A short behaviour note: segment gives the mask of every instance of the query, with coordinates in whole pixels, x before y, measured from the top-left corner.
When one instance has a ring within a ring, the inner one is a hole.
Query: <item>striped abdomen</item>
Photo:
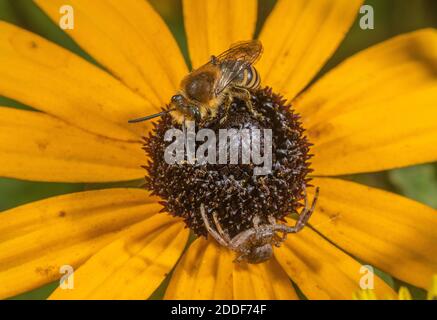
[[[261,81],[260,76],[256,69],[251,65],[244,69],[243,71],[239,77],[234,81],[234,85],[240,87],[248,89],[255,89],[259,87]]]

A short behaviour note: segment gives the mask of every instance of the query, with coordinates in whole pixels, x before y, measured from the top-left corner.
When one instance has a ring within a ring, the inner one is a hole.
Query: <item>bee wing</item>
[[[224,90],[231,82],[237,78],[244,69],[253,64],[258,60],[262,53],[263,48],[261,42],[257,40],[253,40],[236,43],[229,49],[213,59],[211,63],[215,63],[219,65],[221,69],[221,75],[217,83],[215,90],[216,94],[218,94]]]

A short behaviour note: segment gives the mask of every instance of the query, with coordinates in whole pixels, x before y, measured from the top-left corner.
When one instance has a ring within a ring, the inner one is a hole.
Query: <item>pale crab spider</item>
[[[269,260],[273,254],[273,249],[272,245],[279,247],[282,242],[286,240],[287,234],[299,232],[305,226],[314,210],[319,193],[319,189],[317,186],[311,207],[309,205],[306,190],[304,190],[304,207],[297,220],[294,227],[292,227],[282,224],[278,224],[273,216],[268,216],[269,224],[261,224],[258,215],[253,220],[253,227],[243,231],[232,238],[229,235],[222,227],[219,222],[217,212],[213,212],[213,218],[216,229],[212,227],[205,211],[204,205],[201,204],[200,209],[201,215],[208,233],[220,244],[236,252],[237,254],[236,262],[245,261],[249,263],[256,264]],[[277,235],[277,232],[281,232],[282,236]]]

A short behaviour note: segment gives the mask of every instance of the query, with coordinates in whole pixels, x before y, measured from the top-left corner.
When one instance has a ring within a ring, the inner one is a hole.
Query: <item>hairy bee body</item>
[[[262,54],[262,44],[257,40],[235,43],[229,49],[217,56],[212,56],[209,62],[188,74],[181,82],[179,92],[172,97],[169,110],[153,115],[142,118],[131,120],[132,123],[144,121],[152,119],[165,113],[170,113],[175,121],[181,124],[186,120],[198,120],[208,117],[212,117],[216,115],[219,106],[224,105],[226,109],[231,103],[234,98],[244,99],[250,107],[250,90],[257,89],[260,85],[261,80],[259,74],[253,65]]]
[[[180,123],[187,119],[197,120],[206,117],[215,115],[219,106],[224,103],[229,105],[234,97],[242,99],[248,100],[250,95],[248,91],[256,89],[260,86],[261,80],[260,75],[253,65],[260,56],[262,52],[262,45],[258,40],[243,42],[235,44],[228,50],[217,56],[213,56],[209,62],[199,68],[194,70],[182,80],[179,93],[172,98],[171,108],[175,110],[172,113],[173,118]]]

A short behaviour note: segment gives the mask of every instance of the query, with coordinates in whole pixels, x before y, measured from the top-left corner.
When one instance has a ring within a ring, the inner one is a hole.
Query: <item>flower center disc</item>
[[[253,227],[253,220],[257,215],[262,223],[268,223],[269,215],[280,221],[290,214],[298,212],[308,182],[309,164],[309,145],[298,117],[282,97],[272,92],[270,87],[251,92],[251,100],[254,112],[250,111],[244,101],[235,98],[226,115],[221,105],[216,116],[196,124],[196,129],[206,128],[214,130],[217,134],[220,129],[272,129],[272,169],[269,175],[253,175],[254,164],[194,164],[180,163],[168,164],[164,159],[164,153],[170,142],[164,140],[165,132],[170,129],[182,129],[181,125],[175,122],[170,114],[164,115],[158,122],[154,130],[145,140],[144,149],[151,159],[145,168],[148,172],[145,187],[162,198],[165,210],[175,216],[182,217],[187,225],[197,235],[208,236],[200,212],[200,207],[202,203],[208,213],[216,212],[221,226],[232,237],[243,231]]]

